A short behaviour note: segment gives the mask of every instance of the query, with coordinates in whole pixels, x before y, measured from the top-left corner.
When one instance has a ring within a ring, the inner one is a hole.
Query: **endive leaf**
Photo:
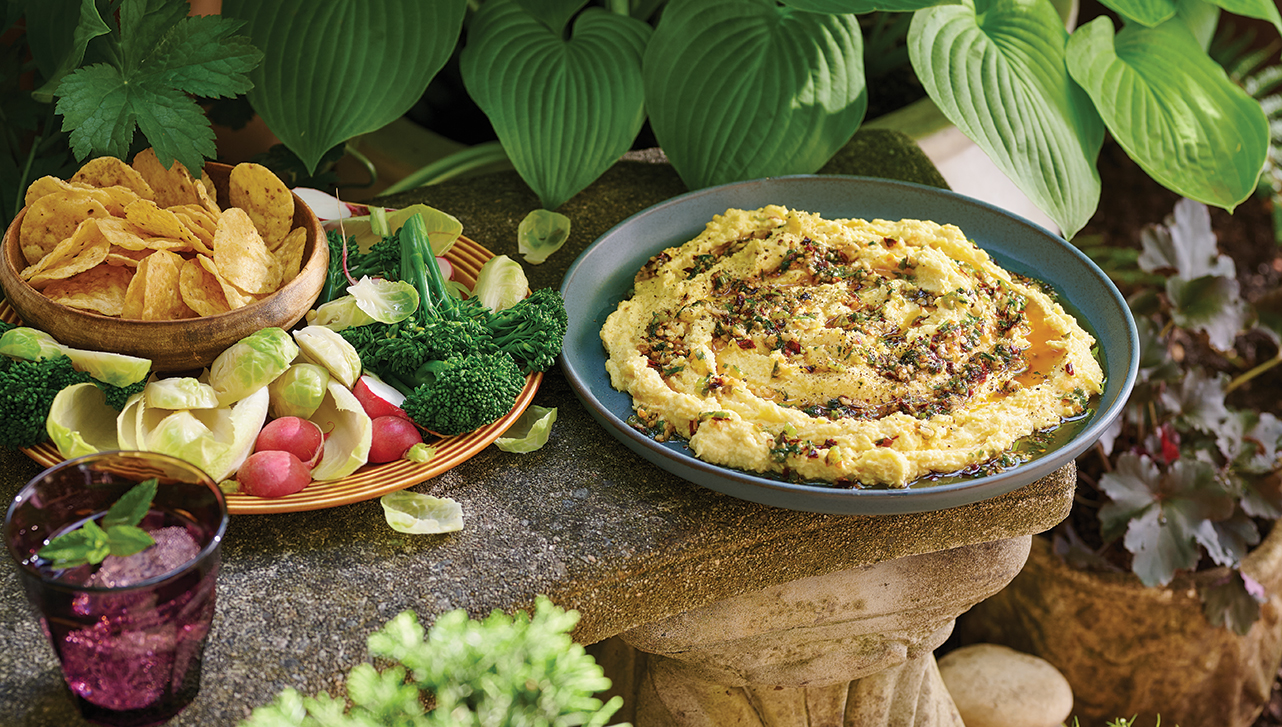
[[[751,178],[816,171],[855,133],[867,109],[862,40],[856,16],[807,13],[777,6],[772,0],[688,0],[667,5],[644,56],[644,69],[647,109],[655,136],[685,184],[692,189]]]
[[[987,153],[997,167],[1071,238],[1088,220],[1098,205],[1101,184],[1095,165],[1105,129],[1086,94],[1069,78],[1063,59],[1068,35],[1052,4],[1043,0],[980,0],[960,6],[942,6],[916,12],[908,37],[911,62],[929,94],[947,118]]]
[[[267,56],[251,76],[254,86],[248,95],[251,105],[285,146],[299,156],[311,174],[327,150],[358,135],[379,129],[404,114],[422,95],[429,82],[448,59],[458,40],[467,0],[366,0],[356,3],[333,0],[223,0],[222,15],[246,20],[246,31]]]
[[[578,16],[568,40],[546,27],[513,0],[487,0],[470,22],[467,41],[460,56],[460,69],[465,87],[492,124],[512,164],[548,210],[554,209],[595,180],[629,148],[644,122],[644,99],[641,78],[641,55],[652,29],[644,22],[591,7]]]
[[[1223,69],[1206,54],[1183,22],[1167,22],[1155,28],[1128,26],[1114,36],[1112,21],[1102,16],[1075,31],[1067,46],[1067,66],[1073,78],[1087,90],[1116,141],[1153,179],[1182,196],[1230,210],[1253,193],[1267,154],[1269,136],[1268,119],[1258,103],[1229,80]]]

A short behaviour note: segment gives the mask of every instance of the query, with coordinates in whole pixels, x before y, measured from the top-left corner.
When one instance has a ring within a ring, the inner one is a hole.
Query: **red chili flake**
[[[1067,362],[1065,366],[1065,370],[1068,375],[1074,375],[1074,368],[1072,362]]]
[[[746,339],[740,339],[737,343],[738,346],[743,349],[754,349],[756,346],[755,342],[751,339],[744,338]]]

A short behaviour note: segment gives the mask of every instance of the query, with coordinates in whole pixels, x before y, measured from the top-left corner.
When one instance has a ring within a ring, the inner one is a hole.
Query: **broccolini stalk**
[[[400,231],[401,243],[401,279],[412,284],[419,292],[420,304],[417,314],[419,324],[426,326],[431,320],[457,319],[457,299],[450,293],[431,246],[425,221],[420,213],[412,216],[404,222]]]

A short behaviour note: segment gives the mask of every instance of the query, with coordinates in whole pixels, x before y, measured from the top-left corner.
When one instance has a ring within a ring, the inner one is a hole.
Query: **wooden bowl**
[[[27,264],[19,242],[19,230],[26,210],[21,211],[7,229],[0,252],[0,288],[24,324],[46,331],[60,342],[71,347],[121,353],[152,359],[154,372],[185,372],[205,368],[224,350],[247,335],[266,327],[292,328],[314,304],[326,278],[329,253],[325,233],[316,214],[295,194],[293,226],[306,228],[306,241],[302,266],[297,276],[266,299],[219,315],[168,321],[144,321],[105,316],[57,304],[19,278]],[[205,170],[214,183],[220,205],[228,200],[228,182],[231,166],[212,162],[205,164]]]

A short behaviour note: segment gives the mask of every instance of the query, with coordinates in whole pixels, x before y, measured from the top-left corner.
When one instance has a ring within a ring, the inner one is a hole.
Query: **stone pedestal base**
[[[795,581],[726,600],[627,631],[594,651],[625,700],[624,712],[617,716],[640,727],[711,727],[715,725],[813,727],[820,725],[854,727],[962,727],[962,722],[940,678],[932,653],[949,635],[957,616],[1005,586],[1018,573],[1029,553],[1030,535],[893,560]]]

